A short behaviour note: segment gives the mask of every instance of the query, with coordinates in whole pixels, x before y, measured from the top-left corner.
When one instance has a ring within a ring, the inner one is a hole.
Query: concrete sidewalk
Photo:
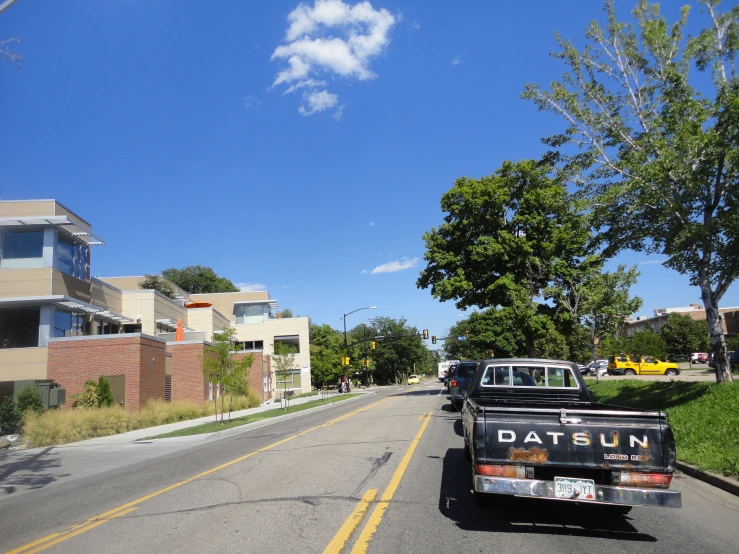
[[[10,497],[119,468],[189,448],[228,434],[235,434],[268,426],[283,421],[343,404],[344,400],[296,413],[282,415],[221,431],[190,436],[144,441],[140,439],[215,421],[213,416],[146,428],[130,432],[51,447],[0,451],[0,502]],[[277,412],[281,406],[279,402],[231,413],[231,419],[272,410]],[[290,401],[290,405],[294,406],[321,399],[319,395]],[[364,389],[351,392],[374,394],[373,389]],[[345,395],[335,393],[329,393],[328,398]],[[348,402],[362,398],[353,396]]]

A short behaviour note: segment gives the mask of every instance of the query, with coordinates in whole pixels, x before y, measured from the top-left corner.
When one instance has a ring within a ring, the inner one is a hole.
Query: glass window
[[[501,386],[506,387],[538,387],[561,388],[580,388],[571,368],[532,366],[487,366],[481,380],[481,385],[485,387]]]
[[[301,374],[300,370],[293,370],[292,372],[284,374],[278,375],[276,381],[276,387],[278,391],[285,388],[290,389],[301,388]]]
[[[119,332],[119,325],[115,323],[111,323],[106,321],[97,320],[95,334],[99,335],[118,334]]]
[[[299,335],[292,335],[288,336],[274,336],[274,343],[275,353],[280,354],[296,354],[300,353]]]
[[[14,308],[0,309],[0,348],[19,348],[38,347],[39,336],[40,310],[39,306],[30,308]]]
[[[237,304],[234,311],[237,324],[259,324],[264,322],[264,305],[260,304]]]
[[[89,280],[89,267],[88,258],[89,250],[88,246],[80,243],[60,233],[59,232],[56,247],[56,269],[82,280]]]
[[[5,268],[19,268],[42,267],[43,259],[43,240],[44,234],[43,230],[27,231],[11,231],[3,230],[1,234],[2,242],[0,248],[0,267]]]
[[[475,363],[462,363],[458,365],[455,373],[456,377],[461,379],[466,378],[472,378],[478,365]]]
[[[81,314],[76,314],[55,309],[54,316],[54,322],[53,337],[63,337],[80,336],[84,335],[85,316]]]

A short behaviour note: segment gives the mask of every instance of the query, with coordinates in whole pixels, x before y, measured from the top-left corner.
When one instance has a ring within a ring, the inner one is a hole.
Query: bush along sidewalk
[[[622,380],[599,383],[589,381],[588,385],[598,402],[648,410],[663,410],[667,412],[669,422],[674,432],[679,460],[696,466],[702,470],[735,477],[739,475],[739,392],[739,382],[722,384],[679,382],[648,382],[633,380]]]

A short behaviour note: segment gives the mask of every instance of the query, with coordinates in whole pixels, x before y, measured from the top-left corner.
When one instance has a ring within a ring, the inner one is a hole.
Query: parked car
[[[736,370],[736,366],[739,366],[739,350],[737,351],[728,351],[727,353],[728,357],[729,365],[732,371]],[[715,369],[715,365],[713,361],[713,353],[709,353],[707,362],[710,368]]]
[[[631,356],[619,355],[619,356],[609,356],[607,370],[609,375],[679,375],[680,371],[678,365],[672,362],[664,362],[656,358],[649,356]]]
[[[562,501],[611,505],[620,513],[627,513],[633,505],[681,507],[681,492],[669,490],[675,468],[676,450],[673,434],[664,412],[637,410],[595,403],[575,364],[569,362],[539,359],[489,359],[481,362],[469,386],[462,408],[462,421],[465,457],[473,463],[472,488],[476,501],[482,502],[492,494],[544,498]]]
[[[450,383],[455,374],[455,371],[459,362],[454,362],[456,363],[450,364],[448,371],[447,376],[444,381],[444,386],[447,392],[449,392],[450,388]]]
[[[456,368],[455,373],[450,382],[451,405],[457,409],[461,409],[464,395],[471,380],[478,366],[479,361],[466,361],[458,364]]]
[[[415,375],[410,375],[407,380],[407,384],[409,385],[418,384],[420,383],[420,379],[419,376],[414,374]]]
[[[606,374],[608,365],[608,360],[597,360],[585,365],[580,365],[578,366],[582,375],[595,376],[597,372],[602,376]]]

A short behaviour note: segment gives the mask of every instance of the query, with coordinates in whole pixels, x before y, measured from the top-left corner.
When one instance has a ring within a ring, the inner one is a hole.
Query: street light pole
[[[377,306],[368,306],[370,307],[365,307],[354,310],[345,314],[343,314],[344,342],[344,347],[347,348],[348,346],[346,326],[346,317],[351,314],[356,312],[359,311],[367,309],[377,309]]]

